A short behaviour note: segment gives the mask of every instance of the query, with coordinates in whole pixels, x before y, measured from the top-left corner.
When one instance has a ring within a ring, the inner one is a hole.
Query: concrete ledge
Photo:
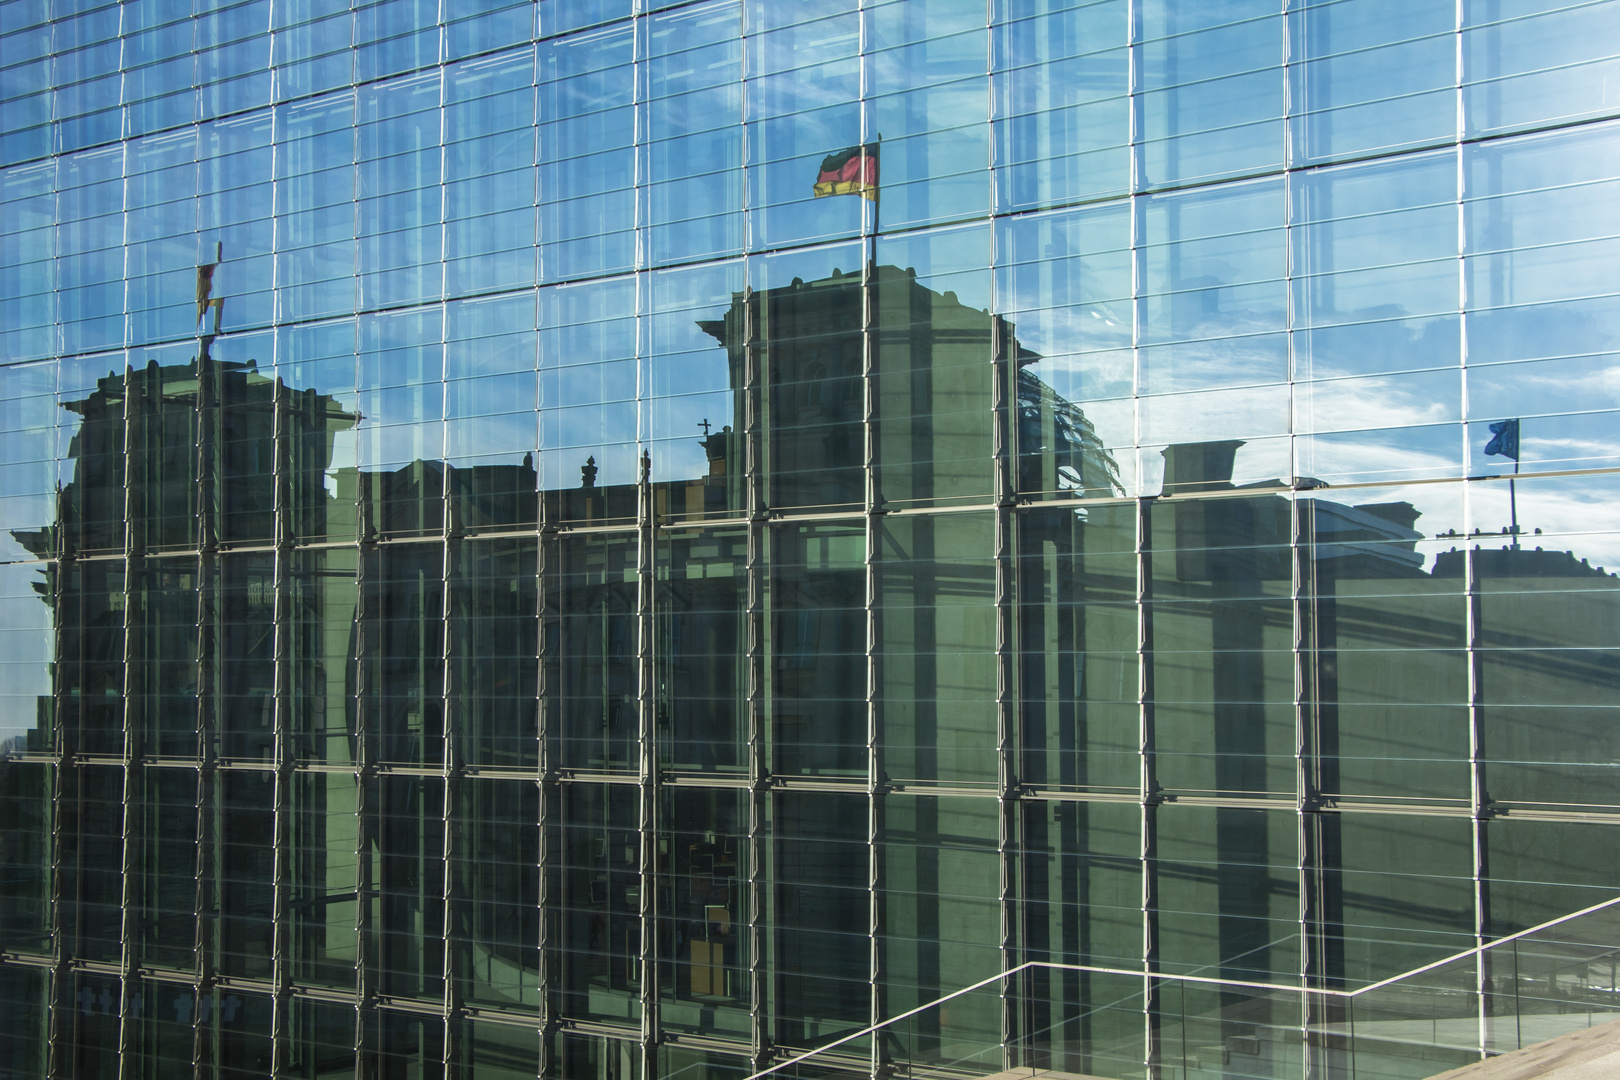
[[[1620,1077],[1620,1019],[1557,1037],[1525,1048],[1435,1075],[1429,1080],[1615,1080]]]

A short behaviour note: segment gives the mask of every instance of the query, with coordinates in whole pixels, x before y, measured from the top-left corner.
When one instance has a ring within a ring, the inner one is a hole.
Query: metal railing
[[[746,1080],[775,1076],[800,1080],[867,1075],[973,1077],[1022,1068],[1148,1080],[1193,1080],[1217,1076],[1273,1080],[1315,1076],[1362,1080],[1413,1080],[1620,1016],[1620,896],[1352,990],[1038,961],[1027,962],[752,1073]],[[1061,993],[1030,994],[1030,974],[1045,971],[1067,981]],[[1009,997],[1023,1029],[1009,1036],[998,1030]]]

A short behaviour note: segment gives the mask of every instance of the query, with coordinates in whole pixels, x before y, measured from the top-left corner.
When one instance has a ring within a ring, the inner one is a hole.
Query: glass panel
[[[684,1080],[742,1080],[756,1071],[745,1057],[672,1046],[664,1046],[659,1049],[660,1076],[679,1076]]]
[[[283,148],[279,154],[276,187],[276,272],[281,318],[305,319],[354,312],[357,305],[355,275],[357,267],[355,202],[357,191],[354,93],[342,92],[323,98],[281,106],[276,110]]]
[[[136,630],[141,642],[138,662],[131,666],[132,685],[126,707],[134,709],[147,752],[157,756],[195,759],[199,751],[198,741],[199,581],[196,564],[191,560],[148,559],[139,563]],[[233,682],[232,675],[252,681],[251,677],[241,676],[238,666],[247,660],[234,646],[240,635],[226,629],[227,683]],[[259,589],[258,612],[269,622],[271,602],[267,577],[255,577]],[[240,612],[234,611],[232,584],[227,584],[226,625],[239,621]],[[226,716],[236,715],[241,708],[251,708],[252,701],[236,701],[226,706]],[[251,694],[258,688],[243,690],[231,685],[225,692],[229,695]],[[246,748],[232,747],[230,753],[249,754]],[[271,685],[266,679],[261,692],[268,695]]]
[[[887,137],[881,151],[882,203],[888,228],[937,223],[984,216],[990,206],[990,130],[984,122],[989,113],[988,36],[982,13],[945,4],[888,4],[867,8],[867,47],[871,52],[867,77],[866,130]]]
[[[59,376],[58,404],[70,418],[58,433],[59,474],[63,489],[61,499],[64,542],[79,552],[122,551],[125,542],[124,509],[126,466],[124,447],[125,379],[119,372],[126,366],[123,353],[82,358],[64,369]],[[18,493],[8,487],[7,494]]]
[[[55,689],[69,681],[63,677],[70,663],[56,661],[58,620],[68,632],[71,619],[63,619],[54,594],[58,584],[71,582],[72,574],[63,574],[55,563],[17,563],[0,566],[0,650],[0,757],[12,754],[45,754],[54,750]]]
[[[809,198],[821,157],[859,141],[859,92],[861,75],[859,14],[848,3],[798,10],[760,0],[746,0],[746,18],[750,33],[744,42],[750,76],[742,85],[748,121],[750,230],[752,250],[772,250],[802,241],[853,235],[862,227],[865,200],[857,198]]]
[[[538,444],[535,412],[537,401],[535,295],[528,291],[511,296],[453,303],[446,308],[445,454],[454,466],[448,482],[454,497],[454,521],[470,532],[533,524],[537,516],[535,452]]]
[[[200,457],[196,447],[204,434],[198,403],[198,368],[184,349],[171,349],[161,355],[162,364],[186,363],[183,367],[133,363],[125,384],[135,406],[129,422],[129,462],[131,495],[144,512],[132,524],[134,541],[155,549],[192,547],[197,544],[201,491],[197,482]],[[233,498],[252,500],[254,495],[269,495],[262,478],[257,493],[250,479]],[[230,448],[223,448],[228,461]]]
[[[560,934],[548,940],[549,962],[560,970],[560,1009],[568,1017],[635,1022],[639,1015],[639,989],[641,985],[640,890],[642,886],[638,824],[638,788],[632,784],[566,783],[560,795],[562,818],[556,833],[559,895],[554,909]]]
[[[1043,6],[1064,10],[1033,12],[1023,4],[1000,3],[993,40],[998,211],[1050,206],[1126,191],[1129,184],[1128,4],[1120,0]]]
[[[62,707],[57,719],[63,729],[64,752],[119,754],[123,748],[125,666],[124,662],[125,574],[121,562],[87,561],[63,569],[57,608],[61,620],[57,694]]]
[[[1284,149],[1284,81],[1276,67],[1284,53],[1285,19],[1274,5],[1256,0],[1192,8],[1159,0],[1150,0],[1142,6],[1139,53],[1143,91],[1144,129],[1143,165],[1146,183],[1155,186],[1255,172],[1280,166]]]
[[[540,1072],[541,1038],[534,1026],[522,1027],[492,1021],[471,1021],[467,1023],[470,1033],[463,1036],[462,1046],[470,1068],[470,1080],[533,1080]],[[528,5],[521,5],[520,10],[528,15]]]
[[[992,559],[994,522],[988,514],[965,513],[886,519],[882,528],[880,595],[883,656],[880,690],[883,733],[883,768],[897,779],[990,785],[996,781],[997,707],[995,568]]]
[[[1325,975],[1355,989],[1473,947],[1474,893],[1471,831],[1466,820],[1377,814],[1324,815],[1318,842],[1324,880],[1319,902],[1325,948]],[[1401,852],[1399,860],[1391,860],[1391,852]]]
[[[1440,552],[1441,540],[1428,540],[1418,524],[1434,529],[1456,519],[1456,506],[1421,487],[1369,488],[1300,501],[1301,540],[1311,544],[1304,592],[1310,597],[1302,613],[1315,655],[1308,695],[1314,700],[1313,736],[1320,759],[1317,784],[1344,797],[1397,801],[1431,800],[1463,806],[1470,798],[1466,599],[1460,552]]]
[[[545,238],[541,254],[543,279],[567,281],[630,269],[635,265],[635,94],[633,29],[625,25],[593,33],[551,39],[538,46],[540,236]],[[549,19],[541,13],[542,32]]]
[[[217,835],[209,838],[215,854],[217,879],[212,883],[218,900],[218,964],[224,973],[252,978],[270,977],[275,943],[274,909],[275,827],[275,774],[267,770],[219,772],[216,779]]]
[[[7,560],[51,556],[56,531],[50,528],[57,514],[54,486],[49,479],[54,470],[59,410],[56,403],[57,366],[55,362],[0,366],[0,431],[5,433],[0,449],[0,473],[9,482],[0,489],[0,524],[7,528],[0,540],[0,557]]]
[[[887,975],[883,1004],[892,1016],[996,974],[1001,969],[999,892],[1000,862],[997,852],[1000,809],[998,799],[942,798],[894,793],[884,798],[884,837],[879,853],[885,873],[881,899],[884,932],[881,942]],[[913,1055],[938,1055],[946,1060],[966,1056],[1000,1040],[1001,1010],[995,996],[974,994],[923,1014],[907,1024]]]
[[[1136,792],[1140,781],[1140,733],[1136,547],[1137,504],[1133,502],[1054,508],[1019,517],[1017,582],[1020,655],[1020,776],[1025,782],[1044,787]]]
[[[806,1048],[867,1026],[870,1015],[870,952],[866,929],[870,924],[869,899],[868,802],[863,793],[782,792],[772,798],[771,811],[775,840],[770,923],[777,928],[773,945],[775,978],[768,1012],[776,1043]]]
[[[445,1021],[437,1017],[424,1017],[398,1011],[366,1010],[361,1015],[366,1027],[365,1035],[366,1045],[376,1047],[377,1068],[381,1075],[420,1076],[442,1072],[445,1048]]]
[[[287,430],[285,467],[290,483],[282,527],[298,539],[353,541],[357,536],[356,425],[362,420],[357,411],[355,321],[347,320],[278,331],[277,375],[283,382]]]
[[[364,945],[380,993],[441,1000],[444,991],[445,907],[445,781],[435,777],[385,775],[370,780],[363,797],[372,815],[367,831],[375,893],[369,897],[369,939]],[[423,1037],[438,1038],[427,1028]],[[410,1053],[403,1043],[396,1048]]]
[[[1487,783],[1491,797],[1511,805],[1580,808],[1612,805],[1612,785],[1600,778],[1616,755],[1610,752],[1614,689],[1620,670],[1614,614],[1616,576],[1606,568],[1620,563],[1607,479],[1596,475],[1493,483],[1470,499],[1468,542],[1480,597],[1480,673]]]
[[[196,991],[188,985],[150,980],[133,982],[131,995],[126,1006],[126,1027],[136,1048],[135,1056],[139,1076],[160,1076],[167,1072],[184,1071],[192,1067],[196,1034],[194,1026],[198,1003]],[[209,1003],[210,1016],[213,1007],[211,998],[205,998]]]
[[[221,558],[218,571],[213,625],[208,627],[219,651],[216,712],[221,754],[230,759],[270,763],[274,760],[276,721],[275,559],[273,555],[243,553]]]
[[[1464,106],[1469,136],[1508,131],[1550,122],[1567,123],[1581,119],[1614,114],[1620,100],[1604,78],[1610,54],[1600,43],[1611,39],[1620,23],[1620,8],[1610,2],[1574,7],[1547,5],[1540,12],[1527,5],[1464,13],[1461,60],[1465,79]],[[1521,13],[1508,15],[1514,7],[1521,7]]]
[[[746,650],[749,632],[745,621],[747,542],[746,533],[703,531],[666,533],[660,548],[664,585],[657,596],[660,664],[658,713],[664,765],[678,769],[745,769],[748,739]]]
[[[540,297],[540,485],[549,493],[547,518],[554,521],[633,520],[636,513],[635,484],[639,475],[638,447],[636,278],[630,277],[541,290]]]
[[[1018,891],[1024,912],[1025,957],[1047,963],[1125,967],[1137,964],[1143,925],[1140,903],[1142,881],[1140,808],[1130,804],[1023,801],[1017,816]],[[1140,986],[1119,977],[1033,967],[1021,978],[1027,1045],[1054,1069],[1102,1075],[1116,1071],[1109,1062],[1136,1062],[1140,1057],[1143,1029]]]
[[[184,970],[193,967],[196,932],[199,777],[192,769],[146,769],[141,781],[138,885],[141,935],[137,950],[145,963]]]
[[[636,563],[636,545],[633,537],[586,535],[562,538],[555,547],[560,565],[547,586],[556,590],[557,623],[547,626],[547,655],[554,658],[547,675],[548,698],[557,703],[557,712],[547,718],[551,737],[558,740],[559,763],[562,767],[635,772],[640,766],[637,747],[639,729],[636,663],[638,645]]]
[[[455,866],[458,879],[457,923],[450,929],[464,993],[469,1001],[514,1011],[537,1011],[540,999],[539,908],[539,790],[533,782],[474,779],[461,782],[457,807],[460,854]]]
[[[290,1055],[289,1072],[303,1080],[334,1080],[351,1072],[357,1031],[355,1010],[348,1006],[306,1000],[294,1001],[290,1025]]]
[[[1240,439],[1250,440],[1235,468],[1239,480],[1279,476],[1265,464],[1266,444],[1255,440],[1288,432],[1288,373],[1286,268],[1283,190],[1275,181],[1266,180],[1154,197],[1145,206],[1144,227],[1148,241],[1142,267],[1145,295],[1139,303],[1139,343],[1138,391],[1155,397],[1142,403],[1143,443],[1186,443]]]
[[[530,284],[537,280],[535,78],[535,55],[532,47],[449,66],[445,72],[445,290],[450,295],[463,295]],[[467,31],[498,34],[503,28],[521,32],[497,42],[502,45],[531,36],[533,12],[519,4],[499,12],[456,23],[446,29],[453,50]]]
[[[1158,781],[1168,788],[1234,794],[1295,791],[1295,753],[1293,615],[1288,595],[1293,577],[1289,545],[1293,505],[1287,497],[1201,498],[1155,504],[1152,511],[1153,575],[1153,689]],[[1228,488],[1220,474],[1231,465],[1234,443],[1180,445],[1167,450],[1166,479]]]
[[[741,250],[742,245],[743,145],[741,87],[742,62],[741,11],[738,0],[720,0],[650,17],[645,30],[646,130],[653,136],[645,145],[650,225],[645,230],[650,260],[655,264],[692,260]]]
[[[438,545],[387,545],[362,555],[360,696],[361,728],[370,742],[373,760],[405,764],[437,763],[443,760],[445,663],[444,646],[443,552]]]
[[[62,785],[63,845],[59,855],[62,881],[61,918],[64,927],[71,927],[76,955],[85,959],[114,961],[120,955],[120,900],[123,856],[122,829],[122,769],[103,765],[64,770],[58,777]]]
[[[777,526],[771,536],[772,659],[771,770],[783,774],[864,775],[867,771],[867,719],[865,537],[862,528],[846,525]]]
[[[345,763],[357,760],[355,691],[357,637],[357,553],[352,549],[295,551],[291,556],[284,603],[288,612],[285,624],[291,692],[283,707],[292,741],[291,753],[300,760]]]
[[[1281,982],[1296,980],[1299,962],[1298,837],[1293,810],[1184,807],[1171,804],[1156,810],[1157,860],[1150,869],[1157,877],[1160,916],[1158,923],[1161,958],[1165,971],[1238,980]]]
[[[756,290],[747,306],[734,305],[723,323],[727,351],[734,373],[745,365],[750,332],[756,343],[756,363],[764,379],[765,460],[771,506],[853,506],[865,501],[865,480],[860,467],[865,459],[864,402],[863,293],[858,270],[864,258],[859,248],[845,245],[751,261],[749,273]]]
[[[48,950],[50,942],[50,890],[52,855],[52,798],[56,771],[44,763],[28,763],[0,756],[0,932],[20,950]]]
[[[1172,1067],[1179,1065],[1183,1076],[1206,1070],[1221,1075],[1253,1077],[1288,1077],[1304,1069],[1305,1048],[1296,1031],[1300,1013],[1299,996],[1291,993],[1193,983],[1160,984],[1161,1015],[1157,1020],[1158,1031]]]
[[[536,690],[538,648],[536,615],[536,546],[533,540],[488,540],[464,543],[453,548],[451,652],[454,721],[461,738],[460,756],[469,763],[510,767],[533,767],[538,753]]]
[[[744,341],[731,339],[744,320],[743,263],[735,261],[715,266],[655,272],[647,277],[649,312],[642,317],[646,357],[643,366],[642,408],[654,483],[659,486],[655,506],[660,518],[707,517],[742,508],[745,497],[744,443],[739,418],[746,416]]]
[[[0,972],[0,1006],[11,1019],[11,1036],[0,1050],[0,1069],[19,1077],[44,1074],[48,1068],[46,1055],[47,1049],[50,975],[44,970],[7,964]]]
[[[119,1042],[121,987],[118,977],[98,972],[69,975],[68,999],[79,1006],[62,1018],[56,1040],[61,1048],[58,1053],[67,1059],[73,1075],[105,1080],[112,1080],[119,1075]]]
[[[293,968],[299,980],[346,990],[354,985],[359,958],[358,939],[360,868],[359,780],[352,773],[297,773],[292,780],[291,945]]]
[[[676,1030],[720,1034],[743,1039],[749,1038],[750,960],[747,931],[752,915],[748,907],[748,795],[741,791],[667,788],[660,795],[660,848],[668,860],[659,876],[659,951],[665,965],[660,987],[660,1022]]]
[[[879,419],[879,488],[882,499],[899,504],[930,505],[973,497],[981,501],[992,492],[992,377],[993,321],[990,315],[989,229],[976,226],[884,241],[878,245],[876,278],[871,287],[876,337],[872,344],[878,376],[875,389]]]
[[[1115,205],[1004,219],[997,222],[996,311],[1007,320],[1002,332],[1014,337],[997,345],[1016,367],[1018,490],[1025,492],[1072,491],[1089,495],[1124,494],[1134,454],[1114,452],[1135,444],[1134,375],[1132,353],[1130,218],[1127,206]]]
[[[549,1036],[552,1042],[551,1067],[544,1075],[552,1080],[633,1080],[641,1075],[641,1047],[628,1031],[625,1038],[605,1038],[601,1036],[560,1033]]]
[[[1450,140],[1456,127],[1454,90],[1456,10],[1444,0],[1426,0],[1375,14],[1359,5],[1329,1],[1310,4],[1291,16],[1289,33],[1296,60],[1291,72],[1291,110],[1300,116],[1291,126],[1294,160],[1319,161],[1394,150]]]

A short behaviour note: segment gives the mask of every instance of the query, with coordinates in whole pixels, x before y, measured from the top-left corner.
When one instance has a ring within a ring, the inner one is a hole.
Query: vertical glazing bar
[[[218,363],[211,357],[213,335],[200,331],[198,342],[196,505],[198,513],[198,624],[197,631],[199,768],[197,790],[196,918],[194,972],[198,997],[217,975],[220,915],[220,814],[219,810],[220,694],[223,679],[219,539],[221,483],[220,457],[223,428],[221,375]],[[193,1070],[198,1080],[213,1075],[213,1036],[207,1025],[197,1022],[194,1033]]]
[[[145,695],[139,692],[141,665],[138,631],[131,623],[139,621],[141,596],[137,583],[142,566],[140,555],[141,538],[135,516],[138,510],[137,480],[131,479],[124,488],[124,531],[121,654],[123,699],[121,715],[120,900],[119,923],[120,971],[119,1076],[128,1077],[134,1031],[125,1005],[139,960],[135,954],[139,900],[135,892],[140,872],[139,815],[141,756],[140,714]],[[134,472],[133,463],[139,452],[134,444],[140,426],[130,411],[134,408],[132,386],[138,376],[130,371],[126,376],[124,447],[127,477]]]
[[[881,545],[883,504],[879,471],[879,388],[877,380],[880,317],[876,259],[877,225],[874,201],[868,241],[862,260],[862,407],[864,494],[864,638],[866,681],[866,729],[868,816],[868,968],[869,1023],[876,1024],[883,1018],[885,1003],[882,991],[885,969],[882,941],[883,914],[881,893],[884,876],[880,843],[883,837],[885,776],[882,749],[882,672],[879,553]],[[871,31],[866,0],[859,2],[860,95],[863,103],[872,97]],[[873,1038],[869,1063],[874,1077],[884,1065],[882,1038]],[[869,140],[869,119],[865,108],[861,109],[861,146]]]
[[[199,986],[212,976],[215,965],[214,947],[217,921],[213,916],[217,866],[217,761],[219,748],[218,711],[219,676],[217,506],[214,494],[216,455],[213,418],[217,415],[218,387],[217,369],[211,364],[199,364],[198,395],[198,446],[197,471],[199,522],[199,552],[197,560],[196,646],[195,659],[197,749],[196,820],[193,974]]]
[[[292,1064],[291,1023],[293,971],[291,915],[294,829],[293,791],[297,750],[288,728],[292,720],[290,697],[292,678],[293,561],[295,557],[289,502],[291,441],[288,390],[278,377],[272,386],[273,438],[273,521],[274,525],[272,675],[273,754],[274,758],[271,965],[273,993],[271,1023],[271,1072],[274,1077],[284,1076]]]
[[[119,1077],[135,1076],[136,1023],[130,1005],[132,995],[138,992],[139,966],[138,940],[140,927],[141,841],[140,808],[144,775],[140,760],[138,733],[129,732],[129,710],[126,706],[126,732],[122,790],[120,912]]]
[[[1290,502],[1291,597],[1296,776],[1298,919],[1300,973],[1303,987],[1320,985],[1323,978],[1320,909],[1319,783],[1316,695],[1313,566],[1308,515],[1313,504],[1295,497]],[[1293,209],[1293,173],[1283,171],[1285,325],[1291,418],[1300,414],[1297,405],[1299,370],[1297,359],[1295,278],[1302,268],[1295,263],[1292,227]],[[1297,123],[1292,66],[1303,50],[1303,25],[1297,40],[1293,2],[1284,3],[1281,68],[1283,100],[1282,161],[1292,165]],[[1309,1080],[1319,1075],[1322,1067],[1311,1037],[1312,1024],[1318,1019],[1312,994],[1301,994],[1299,1013],[1302,1037],[1302,1077]],[[1298,451],[1290,453],[1297,491]]]
[[[377,552],[369,486],[372,474],[360,474],[356,484],[356,599],[354,643],[353,697],[349,704],[354,720],[356,782],[356,904],[354,995],[360,1006],[355,1015],[355,1080],[369,1080],[376,1073],[375,1050],[368,1035],[367,1011],[373,1006],[376,986],[375,958],[379,950],[372,931],[372,913],[378,898],[375,882],[375,837],[379,834],[378,809],[371,806],[377,774],[372,728],[374,721],[368,702],[374,670],[372,655],[378,630],[371,615],[369,600],[370,578]]]
[[[1001,971],[1014,968],[1018,943],[1014,856],[1017,805],[1022,783],[1015,738],[1017,677],[1016,664],[1015,546],[1016,500],[1013,464],[1016,459],[1016,425],[1012,422],[1014,394],[1011,383],[1017,374],[1008,360],[1008,326],[998,317],[992,321],[992,446],[995,492],[994,581],[996,613],[996,734],[999,805],[997,843],[999,876],[998,897],[1000,925],[999,942]],[[1019,990],[1030,988],[1030,972],[1003,981],[1000,987],[1004,1069],[1034,1063],[1018,1059]]]
[[[1292,497],[1290,526],[1292,635],[1295,730],[1298,904],[1301,986],[1321,986],[1330,974],[1321,962],[1324,927],[1321,920],[1319,818],[1321,803],[1317,755],[1320,743],[1316,736],[1315,597],[1311,530],[1312,500]],[[1319,1019],[1315,995],[1301,994],[1299,1017],[1302,1034],[1302,1077],[1309,1080],[1321,1075],[1325,1066],[1311,1036],[1312,1027]]]
[[[441,1047],[445,1078],[460,1077],[471,1069],[463,1064],[463,1010],[461,976],[470,965],[470,957],[460,955],[455,933],[463,902],[458,863],[460,856],[457,841],[464,763],[458,736],[460,726],[457,702],[461,695],[455,677],[458,658],[455,583],[463,534],[462,511],[453,479],[456,467],[445,462],[442,493],[441,633],[442,665],[441,694],[441,739],[443,772],[441,833],[442,883],[441,966],[445,1028]],[[441,74],[437,84],[438,164],[440,185],[449,175],[445,78]],[[441,208],[438,226],[438,286],[442,291],[448,273],[443,256],[448,250],[449,231]],[[450,18],[450,5],[441,0],[439,6],[438,57],[445,57],[445,33],[442,24]],[[448,373],[441,363],[439,392],[441,408],[446,401]],[[439,306],[439,341],[447,340],[447,309]]]
[[[748,833],[748,923],[746,943],[749,985],[751,1071],[767,1067],[771,1042],[765,1005],[768,989],[765,902],[765,870],[769,857],[767,833],[770,774],[767,756],[768,692],[766,658],[767,615],[766,611],[768,520],[764,471],[761,354],[763,347],[759,296],[747,288],[744,305],[744,450],[746,507],[748,523],[746,580],[747,724],[749,782]]]
[[[78,591],[70,586],[78,574],[72,530],[58,526],[55,542],[58,559],[51,576],[54,648],[52,745],[55,759],[50,794],[48,913],[52,962],[48,992],[51,1007],[47,1009],[45,1040],[47,1074],[53,1078],[69,1075],[61,1026],[72,1011],[66,1000],[71,982],[68,963],[72,950],[67,938],[70,929],[65,923],[64,868],[61,855],[64,849],[64,780],[72,765],[79,722],[77,702],[67,688],[83,684],[83,674],[75,669],[70,679],[63,668],[79,668],[83,657],[69,653],[67,627],[77,614],[67,610],[68,599]],[[57,504],[61,513],[63,500],[59,494]]]
[[[556,787],[550,754],[552,725],[558,722],[552,673],[555,660],[549,628],[557,625],[556,595],[552,579],[558,565],[556,529],[547,517],[551,501],[539,495],[536,554],[537,670],[536,694],[537,878],[538,1021],[542,1032],[538,1069],[540,1077],[554,1076],[554,1064],[551,1058],[558,1011],[553,997],[558,984],[550,955],[561,942],[553,942],[551,876],[560,851],[554,856],[549,846],[551,828],[550,803]]]
[[[1156,814],[1161,798],[1156,777],[1156,738],[1154,700],[1151,513],[1154,500],[1140,497],[1137,501],[1136,530],[1136,577],[1138,692],[1141,828],[1139,853],[1142,877],[1142,943],[1143,971],[1149,975],[1158,971],[1158,915],[1156,865]],[[1155,979],[1144,978],[1144,1065],[1148,1080],[1158,1080],[1162,1073],[1160,1042],[1160,988]]]
[[[1468,658],[1468,700],[1472,861],[1474,913],[1473,930],[1476,947],[1482,947],[1490,938],[1488,822],[1491,814],[1483,767],[1483,703],[1481,639],[1481,601],[1478,577],[1478,545],[1467,545],[1464,557]],[[1491,949],[1476,953],[1476,992],[1478,1000],[1478,1048],[1482,1056],[1490,1049],[1489,1022]]]
[[[1141,808],[1139,855],[1142,879],[1142,970],[1153,973],[1158,967],[1156,852],[1156,809],[1159,799],[1155,770],[1155,744],[1151,586],[1151,498],[1142,485],[1143,463],[1137,450],[1136,576],[1139,745],[1140,762],[1139,801]],[[1143,18],[1140,0],[1128,0],[1126,28],[1129,144],[1129,219],[1131,255],[1133,387],[1137,400],[1133,443],[1141,445],[1141,361],[1145,244],[1141,193],[1144,183],[1145,98],[1143,92]],[[1153,978],[1143,979],[1144,1066],[1147,1080],[1159,1080],[1161,1073],[1158,1022],[1159,993]]]
[[[865,614],[867,705],[868,883],[868,919],[870,1023],[875,1024],[882,1020],[885,1009],[883,989],[886,968],[882,944],[883,922],[882,891],[884,879],[883,848],[886,785],[882,747],[882,673],[879,551],[882,533],[882,511],[869,503],[865,533]],[[874,1037],[871,1053],[874,1076],[884,1066],[882,1040]],[[875,473],[868,471],[868,484],[875,487]]]
[[[655,895],[657,842],[656,835],[656,694],[654,596],[656,583],[654,575],[655,511],[649,452],[642,450],[637,493],[637,692],[639,795],[638,829],[640,850],[638,900],[642,1075],[645,1080],[657,1080],[658,1011]]]
[[[121,744],[121,801],[120,962],[119,1074],[127,1077],[134,1033],[128,1014],[127,1000],[138,964],[135,938],[138,931],[138,885],[140,866],[139,841],[139,807],[142,760],[141,714],[145,696],[140,685],[141,663],[138,623],[141,619],[141,592],[137,584],[143,564],[142,489],[147,481],[144,456],[138,443],[144,428],[140,422],[144,401],[137,399],[136,386],[148,392],[147,379],[156,372],[125,370],[123,447],[125,464],[121,650],[122,677]],[[201,355],[207,358],[206,340]]]
[[[53,840],[52,911],[51,915],[53,959],[47,1025],[47,1069],[52,1080],[73,1080],[72,1027],[74,1016],[72,958],[74,949],[73,928],[65,919],[67,868],[63,866],[59,853],[65,848],[62,822],[66,819],[67,803],[63,795],[69,770],[77,770],[65,758],[53,798]]]
[[[864,309],[865,484],[864,609],[866,688],[866,734],[868,798],[869,918],[869,959],[870,1023],[877,1024],[884,1014],[883,985],[885,966],[882,945],[882,891],[884,877],[881,850],[884,828],[884,797],[886,781],[882,741],[882,632],[880,555],[884,512],[879,484],[877,414],[878,392],[876,368],[878,287],[874,279],[875,266],[868,262]],[[873,1039],[871,1064],[874,1072],[882,1066],[882,1039]]]
[[[441,734],[443,781],[443,801],[441,807],[441,841],[443,861],[441,923],[437,930],[441,937],[441,968],[445,1029],[442,1047],[444,1074],[447,1078],[461,1075],[462,1009],[460,975],[467,969],[469,958],[459,955],[454,929],[461,920],[461,854],[456,838],[464,764],[458,734],[460,727],[458,711],[460,692],[455,676],[459,653],[457,609],[458,572],[462,542],[461,513],[453,479],[454,467],[446,464],[443,492],[440,595],[441,599]]]
[[[1009,362],[1009,327],[998,315],[991,322],[993,496],[996,507],[994,544],[996,624],[996,731],[999,808],[997,830],[1000,970],[1007,971],[1016,966],[1020,940],[1014,850],[1023,770],[1016,735],[1018,686],[1015,542],[1017,487],[1016,365]],[[1000,1020],[1004,1068],[1033,1064],[1026,1048],[1022,1061],[1019,1056],[1019,1026],[1023,1021],[1018,1002],[1032,999],[1032,971],[1000,983]],[[994,81],[996,5],[986,5],[985,74],[987,85],[985,122],[987,130],[994,130],[996,106]],[[994,152],[986,160],[989,206],[997,206],[997,173]],[[994,296],[997,263],[996,230],[991,229],[990,281]],[[998,310],[999,297],[994,298],[991,311]]]
[[[1490,808],[1483,767],[1483,695],[1480,647],[1481,625],[1477,545],[1464,545],[1464,567],[1467,623],[1470,796],[1475,946],[1484,946],[1491,930],[1487,831]],[[1465,83],[1467,0],[1456,0],[1453,13],[1456,170],[1455,188],[1460,382],[1461,400],[1468,401],[1469,317],[1466,198],[1467,176],[1464,142],[1467,130]],[[1482,950],[1476,954],[1476,982],[1478,1029],[1478,1049],[1482,1057],[1489,1048],[1489,1012],[1492,951]],[[1464,505],[1470,501],[1465,487]]]
[[[649,451],[642,449],[637,492],[637,665],[639,886],[638,891],[639,922],[640,1070],[643,1080],[655,1080],[657,1073],[657,1012],[655,908],[654,895],[656,764],[653,756],[656,715],[656,670],[654,666],[654,507]],[[650,245],[647,226],[652,216],[649,178],[651,158],[648,148],[651,138],[648,96],[649,23],[644,16],[646,5],[636,0],[632,25],[632,81],[635,206],[635,269],[647,267]],[[642,348],[644,325],[637,318],[637,381],[638,416],[646,416],[640,406],[647,398]],[[637,275],[636,314],[645,312],[646,275]]]

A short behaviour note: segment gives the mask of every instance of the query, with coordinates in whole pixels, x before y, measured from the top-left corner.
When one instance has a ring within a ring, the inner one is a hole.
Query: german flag
[[[857,194],[871,201],[877,201],[879,186],[879,143],[874,142],[844,149],[829,155],[822,162],[814,188],[814,197]]]

